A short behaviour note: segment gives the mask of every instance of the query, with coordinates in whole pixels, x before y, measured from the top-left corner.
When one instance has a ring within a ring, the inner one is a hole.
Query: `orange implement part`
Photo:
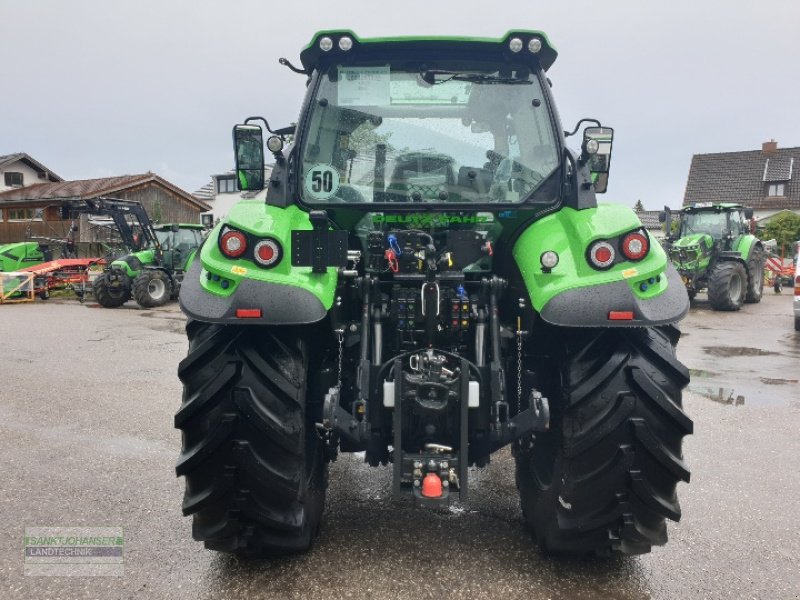
[[[76,267],[85,269],[95,264],[103,264],[106,262],[101,258],[87,258],[83,259],[61,259],[42,263],[35,266],[26,268],[20,270],[26,272],[31,272],[37,275],[41,275],[61,270],[74,270]]]
[[[443,490],[442,482],[439,476],[433,473],[427,473],[423,480],[421,492],[422,496],[430,498],[438,498],[442,496]]]

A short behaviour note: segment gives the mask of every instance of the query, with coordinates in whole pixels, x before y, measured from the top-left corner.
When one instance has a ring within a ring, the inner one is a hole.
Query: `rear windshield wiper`
[[[434,85],[444,83],[450,81],[462,81],[480,84],[523,84],[530,85],[534,82],[527,78],[521,79],[522,78],[505,77],[493,75],[477,73],[462,73],[453,71],[439,70],[429,70],[421,73],[422,79],[428,83]],[[440,81],[436,81],[435,75],[450,75],[450,77]]]

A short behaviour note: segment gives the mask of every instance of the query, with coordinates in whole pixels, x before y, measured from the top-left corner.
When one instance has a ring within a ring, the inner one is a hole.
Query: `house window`
[[[9,221],[22,221],[43,220],[43,209],[23,208],[19,208],[17,209],[8,209],[9,217]]]
[[[236,181],[234,177],[226,177],[217,179],[217,193],[229,193],[237,191]]]
[[[769,184],[767,194],[770,197],[784,196],[785,187],[785,183],[773,183]]]
[[[4,177],[5,185],[13,187],[23,187],[23,174],[20,172],[5,172]]]

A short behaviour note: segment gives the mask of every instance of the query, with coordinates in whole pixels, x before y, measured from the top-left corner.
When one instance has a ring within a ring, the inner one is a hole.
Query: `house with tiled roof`
[[[657,240],[663,240],[665,237],[663,226],[659,219],[659,215],[661,211],[653,210],[639,210],[635,209],[636,214],[645,229]]]
[[[800,215],[800,147],[780,148],[775,140],[763,143],[761,150],[702,154],[693,155],[683,202],[684,206],[697,202],[736,202],[754,208],[755,218],[763,224],[773,216],[788,209]]]
[[[26,153],[20,152],[0,156],[0,192],[11,189],[15,189],[39,183],[64,181],[63,179]]]
[[[78,241],[89,243],[100,241],[91,228],[86,215],[82,215],[76,223],[64,206],[74,200],[110,197],[141,201],[154,223],[200,223],[200,214],[209,210],[207,204],[153,172],[143,174],[68,181],[61,180],[22,186],[0,191],[0,244],[39,238],[65,238],[73,226],[78,227]]]

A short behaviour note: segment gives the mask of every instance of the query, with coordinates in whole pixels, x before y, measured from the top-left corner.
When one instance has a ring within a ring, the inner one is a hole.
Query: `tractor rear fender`
[[[722,251],[718,253],[716,258],[716,262],[728,262],[733,261],[741,263],[747,270],[747,261],[743,257],[749,257],[749,255],[741,254],[737,251]]]
[[[232,208],[227,218],[213,229],[191,262],[182,282],[179,299],[182,311],[192,318],[207,322],[247,324],[304,324],[316,322],[324,318],[333,303],[338,274],[336,268],[329,268],[326,273],[314,274],[310,267],[292,267],[291,262],[291,231],[296,230],[312,230],[307,213],[294,206],[284,208],[267,205],[260,201],[241,201]],[[281,247],[280,259],[270,268],[261,267],[254,261],[252,245],[265,237],[276,241]],[[247,235],[248,247],[242,255],[234,259],[226,257],[220,250],[219,237],[231,228]]]
[[[148,271],[160,271],[164,272],[167,276],[169,278],[170,282],[174,284],[175,277],[173,272],[162,266],[153,264],[155,265],[147,265],[143,266],[141,272]]]
[[[740,238],[736,246],[736,250],[744,260],[749,261],[754,251],[763,249],[761,242],[754,235],[745,235]]]
[[[629,208],[617,205],[600,204],[595,208],[579,211],[565,208],[530,225],[515,243],[512,253],[521,273],[533,307],[545,321],[555,325],[581,327],[615,327],[659,325],[675,322],[683,318],[689,310],[689,299],[684,285],[659,243],[644,230],[636,214]],[[642,230],[649,239],[649,251],[645,257],[637,261],[626,260],[621,251],[620,242],[625,233]],[[592,267],[588,259],[590,245],[605,240],[613,247],[617,258],[609,268],[601,270]],[[542,266],[541,255],[548,251],[557,252],[558,264],[549,271]]]

